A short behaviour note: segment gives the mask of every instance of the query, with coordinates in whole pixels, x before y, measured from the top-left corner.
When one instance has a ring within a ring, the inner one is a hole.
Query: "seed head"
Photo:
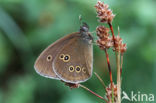
[[[119,52],[119,49],[121,53],[123,53],[127,50],[127,46],[125,42],[124,44],[122,38],[118,35],[116,36],[114,42],[115,40],[114,51]]]
[[[99,26],[96,28],[96,32],[98,33],[96,33],[99,38],[97,41],[97,43],[102,50],[106,49],[107,47],[107,49],[113,46],[113,41],[111,36],[110,38],[109,30],[110,29],[103,26]]]
[[[112,21],[115,16],[112,12],[112,10],[107,7],[110,7],[106,4],[103,3],[105,2],[98,1],[96,5],[95,6],[97,14],[97,18],[98,16],[100,20],[100,22],[105,23],[105,22],[108,23],[112,23]]]

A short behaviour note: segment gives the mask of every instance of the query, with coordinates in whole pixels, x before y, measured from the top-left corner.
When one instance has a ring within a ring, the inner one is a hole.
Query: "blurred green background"
[[[78,17],[81,14],[84,21],[86,21],[90,27],[91,32],[95,31],[96,27],[101,24],[97,23],[96,12],[94,6],[97,0],[0,0],[0,103],[101,103],[103,101],[86,91],[81,88],[75,89],[71,89],[59,81],[45,78],[38,75],[35,71],[33,67],[35,60],[40,53],[50,44],[69,33],[74,32],[79,30],[80,25]],[[156,94],[156,24],[156,0],[105,0],[104,2],[108,4],[113,11],[116,16],[113,22],[113,26],[116,34],[117,34],[117,27],[120,26],[120,34],[124,41],[128,45],[127,51],[124,55],[124,59],[122,83],[122,90],[126,92],[129,96],[132,90],[136,93],[140,92],[146,94]],[[104,52],[100,50],[97,46],[94,46],[94,71],[98,73],[108,86],[109,83],[109,78],[105,56]],[[103,96],[105,92],[102,86],[93,73],[92,78],[83,84],[92,90]],[[109,51],[110,55],[110,60],[113,71],[113,78],[116,82],[116,66],[115,57],[113,52]],[[124,99],[123,103],[132,103]],[[96,40],[96,35],[94,32],[93,35]]]

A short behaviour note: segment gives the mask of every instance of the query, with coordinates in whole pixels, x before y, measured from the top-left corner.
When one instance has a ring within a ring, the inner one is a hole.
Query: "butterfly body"
[[[34,66],[36,71],[36,72],[45,77],[51,78],[54,79],[59,79],[65,82],[70,83],[75,83],[75,84],[86,81],[87,80],[91,77],[92,73],[93,56],[92,49],[92,42],[93,38],[92,37],[88,31],[88,27],[87,24],[84,24],[84,25],[80,27],[80,31],[68,35],[64,37],[52,44],[42,52],[36,61]]]

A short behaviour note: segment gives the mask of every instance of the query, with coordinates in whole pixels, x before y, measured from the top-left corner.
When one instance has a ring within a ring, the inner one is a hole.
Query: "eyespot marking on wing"
[[[76,72],[79,73],[81,72],[81,67],[80,66],[76,66],[75,69]]]
[[[84,73],[86,73],[86,68],[84,66],[82,69],[83,74]]]
[[[74,71],[74,66],[70,65],[72,66],[69,66],[69,71],[72,72]]]
[[[63,59],[64,62],[68,62],[70,59],[70,55],[66,54]]]
[[[52,60],[52,56],[50,54],[49,56],[48,54],[47,59],[48,62]]]
[[[65,56],[64,54],[60,54],[59,59],[63,60]]]

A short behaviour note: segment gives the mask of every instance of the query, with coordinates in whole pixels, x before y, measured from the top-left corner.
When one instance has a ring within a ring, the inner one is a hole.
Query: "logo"
[[[140,102],[144,103],[148,102],[149,103],[154,101],[154,94],[150,94],[142,93],[139,91],[137,92],[131,91],[129,95],[124,91],[122,93],[123,97],[122,95],[122,100],[126,100],[134,102],[137,102],[142,103]]]

